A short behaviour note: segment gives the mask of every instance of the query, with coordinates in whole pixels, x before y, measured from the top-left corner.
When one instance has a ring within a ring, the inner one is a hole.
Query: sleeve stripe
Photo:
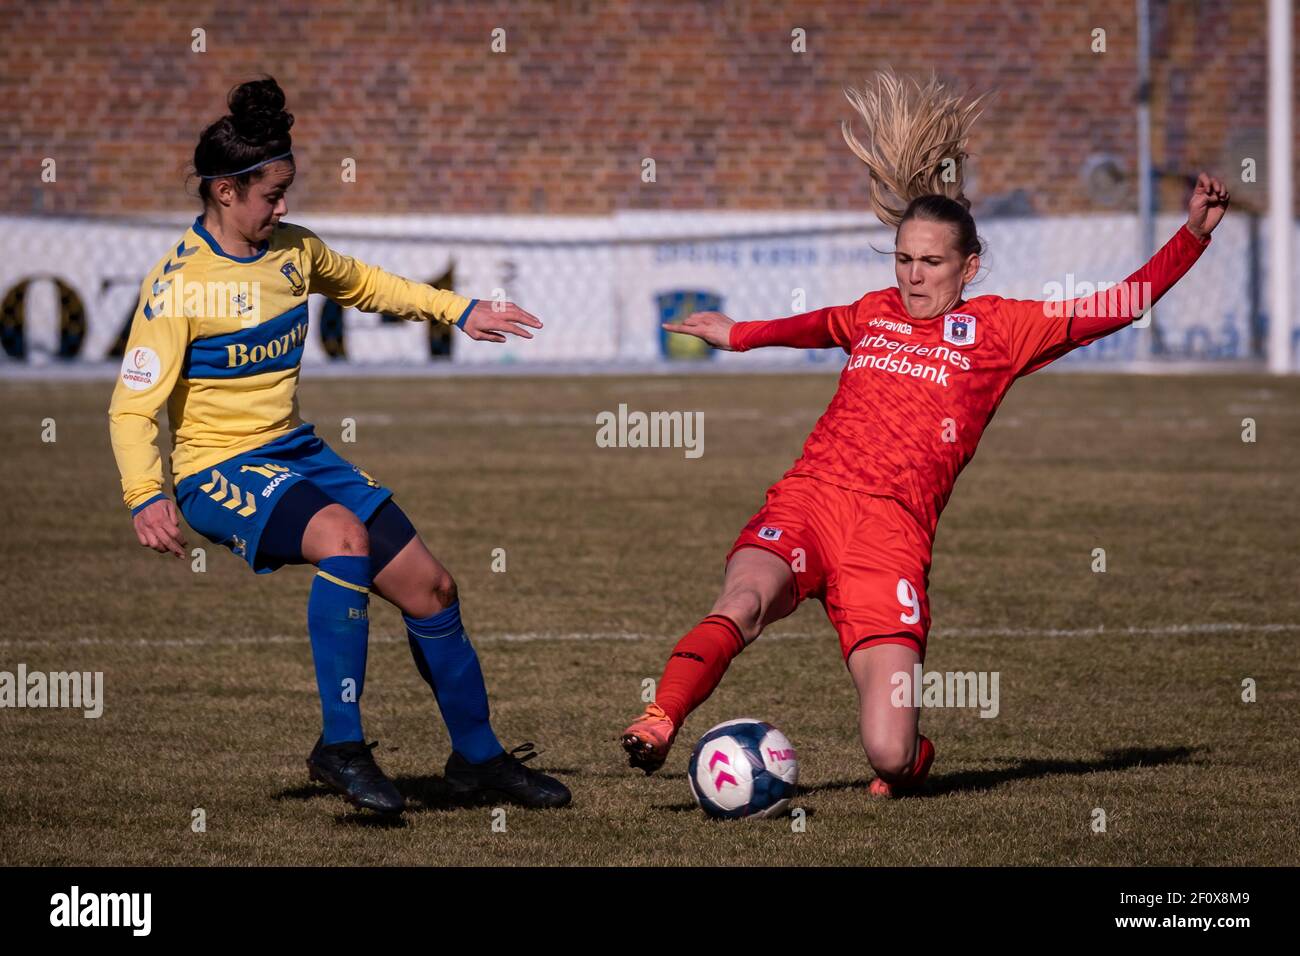
[[[469,316],[474,308],[480,300],[476,298],[470,300],[469,304],[455,324],[459,328],[464,329],[464,326]]]
[[[159,492],[141,504],[130,510],[133,517],[142,510],[158,501],[166,498],[166,495],[161,492]]]

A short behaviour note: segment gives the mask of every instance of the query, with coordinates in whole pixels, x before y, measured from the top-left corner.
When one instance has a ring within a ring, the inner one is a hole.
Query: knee
[[[325,506],[311,518],[303,532],[300,549],[304,558],[315,565],[325,558],[337,556],[368,557],[370,553],[370,537],[366,526],[348,509],[338,503]]]
[[[764,613],[764,604],[762,596],[756,588],[746,587],[738,587],[725,592],[714,605],[713,613],[725,615],[735,622],[747,643],[755,639],[761,631]]]
[[[908,741],[896,738],[887,740],[868,739],[864,740],[864,747],[870,764],[881,777],[887,780],[903,778],[908,774],[914,761],[915,739]]]
[[[439,610],[449,607],[458,600],[458,593],[456,583],[448,571],[444,568],[439,567],[433,574],[429,584],[429,597]]]
[[[412,578],[409,584],[402,586],[398,595],[388,595],[389,599],[399,607],[405,615],[419,619],[428,618],[445,610],[458,600],[458,593],[455,581],[447,571],[439,565],[428,572]]]
[[[349,514],[348,519],[339,522],[334,534],[336,553],[349,556],[368,556],[370,552],[370,543],[368,529],[354,516]]]

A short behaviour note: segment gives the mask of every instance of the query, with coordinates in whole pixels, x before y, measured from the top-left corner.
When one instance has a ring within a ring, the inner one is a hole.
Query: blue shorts
[[[177,504],[188,525],[215,543],[226,545],[260,574],[280,568],[282,561],[258,560],[259,541],[274,509],[290,486],[307,479],[332,500],[348,508],[364,523],[393,493],[337,454],[315,433],[313,424],[303,424],[293,431],[255,449],[233,457],[181,481],[176,487]]]

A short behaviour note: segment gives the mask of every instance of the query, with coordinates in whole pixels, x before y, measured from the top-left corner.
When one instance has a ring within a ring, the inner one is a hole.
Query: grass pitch
[[[505,832],[494,829],[491,808],[447,809],[440,800],[439,777],[450,747],[429,693],[410,660],[397,611],[376,600],[363,713],[380,762],[413,804],[402,826],[380,826],[308,781],[303,761],[319,730],[319,712],[304,619],[310,569],[254,576],[242,562],[190,531],[190,547],[207,547],[207,571],[138,547],[122,504],[107,435],[108,383],[0,382],[1,570],[9,594],[0,641],[0,671],[104,671],[106,708],[96,721],[69,710],[0,709],[0,865],[703,864],[1296,864],[1299,860],[1300,593],[1297,555],[1300,380],[1257,377],[1138,377],[1038,374],[1013,388],[940,523],[931,576],[932,632],[926,670],[1000,672],[1001,713],[985,720],[971,710],[930,710],[921,723],[938,748],[929,797],[881,803],[866,799],[870,771],[857,739],[855,695],[820,605],[806,605],[743,653],[713,697],[691,719],[665,769],[651,778],[626,768],[616,736],[641,707],[642,680],[658,677],[672,643],[710,608],[727,546],[798,451],[836,385],[832,376],[313,380],[308,369],[301,407],[327,442],[389,486],[456,579],[491,692],[495,725],[506,746],[533,739],[545,752],[537,761],[572,787],[575,804],[562,812],[507,811]],[[715,723],[743,715],[772,721],[800,751],[804,832],[786,820],[713,823],[694,808],[684,773],[693,739]],[[673,449],[598,449],[596,413],[629,408],[705,412],[705,454],[696,461]],[[339,441],[342,419],[356,419],[356,443]],[[57,441],[41,442],[42,419],[55,419]],[[1256,420],[1257,441],[1242,442],[1243,418]],[[1105,548],[1106,573],[1093,573],[1094,548]],[[1106,811],[1106,832],[1093,833],[1094,808]],[[506,549],[506,572],[491,570],[496,548]],[[207,831],[192,831],[194,809],[203,808]],[[1248,677],[1259,699],[1241,700]]]

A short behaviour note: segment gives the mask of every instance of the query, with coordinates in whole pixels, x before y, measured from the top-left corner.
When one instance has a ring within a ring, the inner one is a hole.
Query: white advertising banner
[[[447,281],[463,296],[510,299],[544,320],[546,327],[535,339],[502,345],[474,342],[458,332],[431,336],[428,325],[346,310],[313,295],[304,364],[497,367],[554,363],[711,367],[742,361],[798,367],[839,367],[839,354],[776,349],[742,357],[703,349],[696,340],[661,333],[660,322],[713,308],[739,320],[769,319],[856,300],[868,291],[895,285],[891,232],[863,213],[623,212],[607,216],[294,216],[338,251],[419,282]],[[182,214],[135,219],[17,216],[0,214],[0,366],[116,362],[144,274],[177,243],[192,217]],[[1265,339],[1261,300],[1267,266],[1251,234],[1264,224],[1242,215],[1227,217],[1205,256],[1156,309],[1155,332],[1128,329],[1063,359],[1063,363],[1112,366],[1152,357],[1209,362],[1260,357]],[[978,223],[988,251],[966,297],[988,294],[1030,299],[1072,298],[1122,280],[1141,264],[1135,218],[1125,214],[992,219]],[[1157,243],[1163,243],[1183,221],[1173,214],[1159,219]]]

